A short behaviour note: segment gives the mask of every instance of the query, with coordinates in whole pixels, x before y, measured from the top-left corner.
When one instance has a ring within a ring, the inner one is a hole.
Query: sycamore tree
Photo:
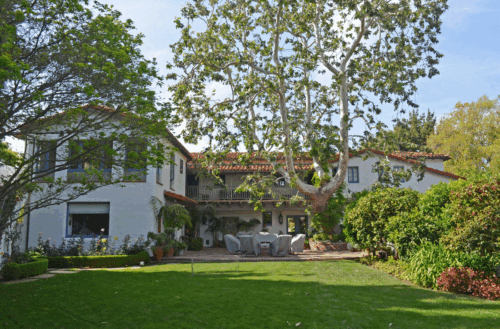
[[[312,200],[313,213],[324,211],[328,198],[341,186],[347,172],[350,137],[364,138],[369,133],[348,134],[355,119],[364,120],[368,129],[380,126],[376,119],[382,108],[392,107],[397,111],[418,106],[411,99],[415,93],[417,79],[438,74],[436,66],[442,55],[434,48],[440,31],[441,16],[447,8],[446,0],[319,0],[315,1],[273,0],[195,0],[186,5],[176,23],[182,34],[180,40],[171,46],[175,55],[173,62],[167,66],[179,69],[169,77],[177,81],[171,89],[178,116],[185,121],[183,136],[187,142],[196,143],[202,136],[209,136],[209,145],[201,161],[208,167],[221,159],[228,151],[244,149],[250,152],[239,157],[238,163],[245,163],[257,158],[264,158],[272,163],[275,175],[285,179]],[[307,183],[299,173],[306,155],[313,158],[312,168],[321,181],[319,188]],[[260,175],[250,175],[243,187],[263,193],[260,189],[274,178]],[[338,152],[339,170],[332,176],[329,169]]]
[[[468,177],[472,176],[480,172],[489,172],[494,175],[500,175],[500,97],[491,99],[486,96],[482,96],[477,101],[468,103],[457,103],[454,110],[442,118],[438,124],[434,134],[429,137],[428,141],[428,145],[432,150],[436,152],[449,154],[451,159],[445,162],[445,169],[457,175]]]
[[[1,209],[0,232],[13,220],[35,209],[68,201],[97,188],[122,181],[126,175],[139,179],[147,165],[161,163],[165,160],[167,151],[162,143],[156,144],[161,136],[168,137],[164,124],[169,112],[164,108],[157,109],[158,101],[154,88],[162,79],[157,72],[155,61],[144,58],[139,49],[143,38],[142,34],[132,34],[133,21],[120,19],[120,13],[106,5],[86,0],[0,0],[0,143],[0,162],[15,167],[12,175],[1,177],[0,201]],[[35,147],[26,148],[17,158],[9,151],[4,141],[8,137],[16,137]],[[73,171],[65,178],[57,173],[63,171]]]

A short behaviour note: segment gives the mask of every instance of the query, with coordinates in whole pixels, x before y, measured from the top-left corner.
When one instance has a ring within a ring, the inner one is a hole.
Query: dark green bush
[[[190,238],[190,240],[188,242],[188,250],[194,251],[198,251],[203,250],[203,239],[200,237],[196,238]]]
[[[387,189],[379,189],[364,196],[357,200],[354,206],[349,205],[346,210],[345,220],[343,224],[346,229],[344,231],[348,241],[354,244],[358,244],[363,248],[371,247],[373,253],[377,247],[385,244],[388,240],[388,233],[387,226],[390,218],[403,213],[410,212],[416,208],[420,192],[405,188],[389,188]]]
[[[439,217],[434,217],[426,215],[422,215],[417,209],[410,213],[402,213],[399,215],[389,218],[386,229],[387,229],[387,233],[388,241],[394,244],[398,252],[399,256],[404,257],[410,252],[426,242],[437,243],[443,233],[449,225],[448,221],[443,220]]]
[[[21,264],[11,262],[4,264],[1,270],[1,273],[3,280],[14,280],[39,275],[44,273],[47,271],[49,262],[47,258],[42,258],[32,257],[32,261],[27,263]]]
[[[494,255],[482,256],[478,253],[473,253],[457,252],[451,251],[441,245],[428,243],[423,245],[417,250],[409,255],[405,260],[407,273],[409,279],[420,286],[437,288],[436,280],[446,268],[453,267],[468,267],[491,275],[500,262],[498,255]]]
[[[145,250],[135,255],[114,255],[92,256],[65,256],[49,257],[48,260],[50,268],[61,268],[84,267],[96,268],[107,267],[119,267],[135,265],[139,265],[142,260],[147,264],[150,260],[149,255]]]
[[[441,239],[442,243],[452,250],[467,252],[479,252],[483,255],[496,252],[500,252],[500,180],[493,182],[470,182],[457,188],[450,192],[450,199],[449,212],[451,215],[451,229]]]

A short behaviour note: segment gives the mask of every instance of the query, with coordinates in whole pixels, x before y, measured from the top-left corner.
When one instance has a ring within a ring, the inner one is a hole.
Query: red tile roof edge
[[[164,196],[168,197],[181,201],[191,203],[198,204],[198,202],[185,196],[175,193],[167,191],[164,191]]]
[[[220,171],[225,172],[238,172],[240,173],[255,172],[255,170],[251,170],[246,166],[234,166],[234,169],[228,170],[228,167],[232,166],[219,166],[219,168],[223,168],[225,169]],[[466,178],[443,171],[425,166],[426,171],[445,176],[456,179],[466,179]],[[388,154],[389,157],[398,160],[405,162],[414,164],[418,162],[418,161],[393,154]],[[368,151],[376,154],[385,156],[385,153],[381,151],[370,149],[372,150],[361,150],[356,154],[362,154]],[[260,164],[256,165],[249,165],[252,166],[263,166],[270,167],[270,165]],[[200,153],[193,153],[193,156],[196,158]],[[350,158],[354,156],[353,152],[348,154]],[[193,169],[193,165],[188,165],[188,169]],[[273,168],[266,169],[264,170],[270,172]],[[241,152],[232,152],[234,153],[241,154]],[[303,167],[308,166],[304,164]],[[263,170],[259,170],[262,172]]]
[[[425,169],[426,170],[430,172],[446,176],[457,179],[462,179],[466,180],[466,178],[456,175],[447,172],[432,168],[426,166]],[[419,162],[418,161],[411,159],[409,159],[402,157],[390,154],[388,154],[389,157],[397,160],[402,161],[409,163],[415,164]],[[381,155],[385,155],[385,153],[380,151],[374,150],[370,150],[370,152]]]

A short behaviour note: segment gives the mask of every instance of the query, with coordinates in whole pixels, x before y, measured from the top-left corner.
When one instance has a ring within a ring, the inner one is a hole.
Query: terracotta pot
[[[162,259],[163,255],[163,251],[162,247],[157,247],[155,251],[154,252],[154,260],[156,261],[160,261]]]
[[[175,250],[174,248],[170,248],[168,252],[168,257],[173,257]]]

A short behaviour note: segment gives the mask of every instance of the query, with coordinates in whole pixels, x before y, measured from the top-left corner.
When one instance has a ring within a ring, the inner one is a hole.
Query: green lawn
[[[11,328],[288,328],[301,321],[301,328],[500,328],[500,303],[427,290],[408,285],[383,272],[351,261],[332,262],[306,262],[240,263],[238,272],[236,263],[214,264],[195,264],[195,275],[191,277],[191,265],[165,265],[138,269],[85,271],[75,274],[66,274],[43,280],[11,285],[0,285],[0,327]]]

